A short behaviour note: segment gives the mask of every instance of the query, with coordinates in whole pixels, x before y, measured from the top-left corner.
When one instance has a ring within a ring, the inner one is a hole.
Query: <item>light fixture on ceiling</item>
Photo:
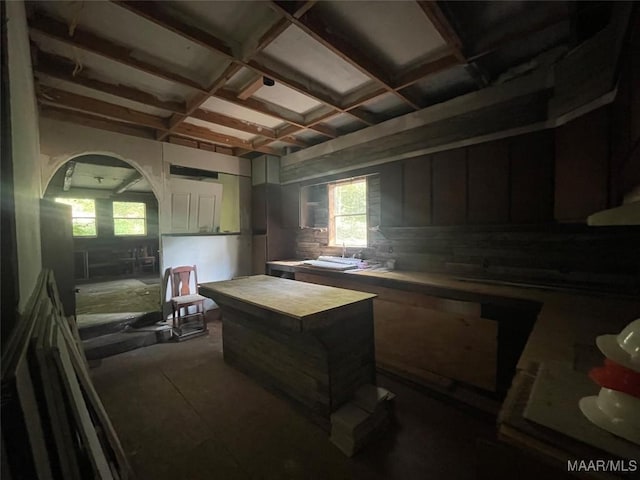
[[[104,178],[104,177],[99,176],[95,176],[94,179],[99,183],[97,184],[101,184],[103,182]]]
[[[269,77],[263,76],[263,85],[270,87],[275,85],[275,81]]]

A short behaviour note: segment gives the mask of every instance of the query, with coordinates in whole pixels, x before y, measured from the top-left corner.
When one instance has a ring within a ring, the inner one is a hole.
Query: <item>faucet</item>
[[[346,246],[344,242],[343,241],[342,252],[342,258],[345,258],[346,252]]]

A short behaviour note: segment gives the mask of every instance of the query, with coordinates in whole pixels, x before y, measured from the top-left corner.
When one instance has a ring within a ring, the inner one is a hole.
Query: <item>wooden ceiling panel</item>
[[[58,79],[44,74],[36,73],[39,87],[52,87],[64,91],[92,98],[130,109],[135,110],[159,117],[168,118],[172,112],[167,110],[158,108],[134,101],[129,100],[120,96],[102,92],[88,87],[67,81]]]
[[[361,44],[361,50],[366,50],[389,70],[394,72],[427,58],[441,56],[442,51],[448,48],[445,41],[430,21],[422,13],[416,2],[394,2],[386,1],[364,2],[324,1],[314,7],[314,11],[325,17],[335,30],[339,30],[344,37],[347,33],[353,43]],[[402,28],[393,28],[397,25],[402,25]]]
[[[295,26],[290,26],[287,30],[263,50],[263,55],[285,65],[302,74],[313,79],[339,95],[344,95],[369,83],[371,79],[365,75]]]
[[[266,86],[257,91],[253,95],[253,97],[277,104],[303,115],[313,110],[322,105],[320,102],[316,101],[311,98],[281,84],[277,82],[272,86]]]
[[[257,135],[242,131],[220,125],[216,123],[213,123],[206,121],[190,116],[185,121],[191,124],[200,126],[224,135],[226,135],[247,141],[252,141],[258,137]]]
[[[133,58],[196,81],[199,85],[205,85],[210,82],[214,73],[224,58],[199,45],[193,43],[138,16],[133,15],[111,2],[99,1],[69,2],[46,1],[36,4],[38,11],[62,21],[68,31],[73,28],[76,32],[85,31],[118,45],[124,44],[131,49],[130,54]]]
[[[218,112],[241,120],[245,120],[252,123],[265,126],[271,128],[276,128],[286,124],[282,120],[270,115],[267,115],[250,109],[224,100],[224,99],[213,97],[203,103],[202,108],[215,112]]]

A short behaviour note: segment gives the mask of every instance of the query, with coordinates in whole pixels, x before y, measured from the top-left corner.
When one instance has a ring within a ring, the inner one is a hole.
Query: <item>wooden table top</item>
[[[377,295],[362,292],[289,280],[265,275],[258,275],[226,281],[205,283],[201,284],[199,290],[202,295],[216,299],[216,294],[220,294],[294,318],[301,319],[323,312],[374,298]]]

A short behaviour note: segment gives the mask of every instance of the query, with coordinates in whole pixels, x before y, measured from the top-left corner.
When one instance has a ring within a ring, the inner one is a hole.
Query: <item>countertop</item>
[[[312,284],[262,275],[257,275],[227,281],[203,283],[199,287],[201,294],[212,297],[215,301],[216,294],[221,294],[234,299],[284,315],[302,320],[317,314],[374,298],[377,295],[332,287]]]
[[[538,363],[552,361],[574,364],[577,348],[584,346],[593,346],[597,335],[608,333],[617,333],[627,324],[636,318],[640,318],[640,299],[616,297],[586,293],[578,293],[519,286],[490,284],[479,281],[455,278],[447,275],[422,272],[361,270],[338,272],[303,266],[299,260],[269,262],[270,266],[341,278],[348,278],[391,288],[414,289],[430,295],[461,300],[476,301],[536,302],[543,305],[517,366],[520,370],[533,362]]]

